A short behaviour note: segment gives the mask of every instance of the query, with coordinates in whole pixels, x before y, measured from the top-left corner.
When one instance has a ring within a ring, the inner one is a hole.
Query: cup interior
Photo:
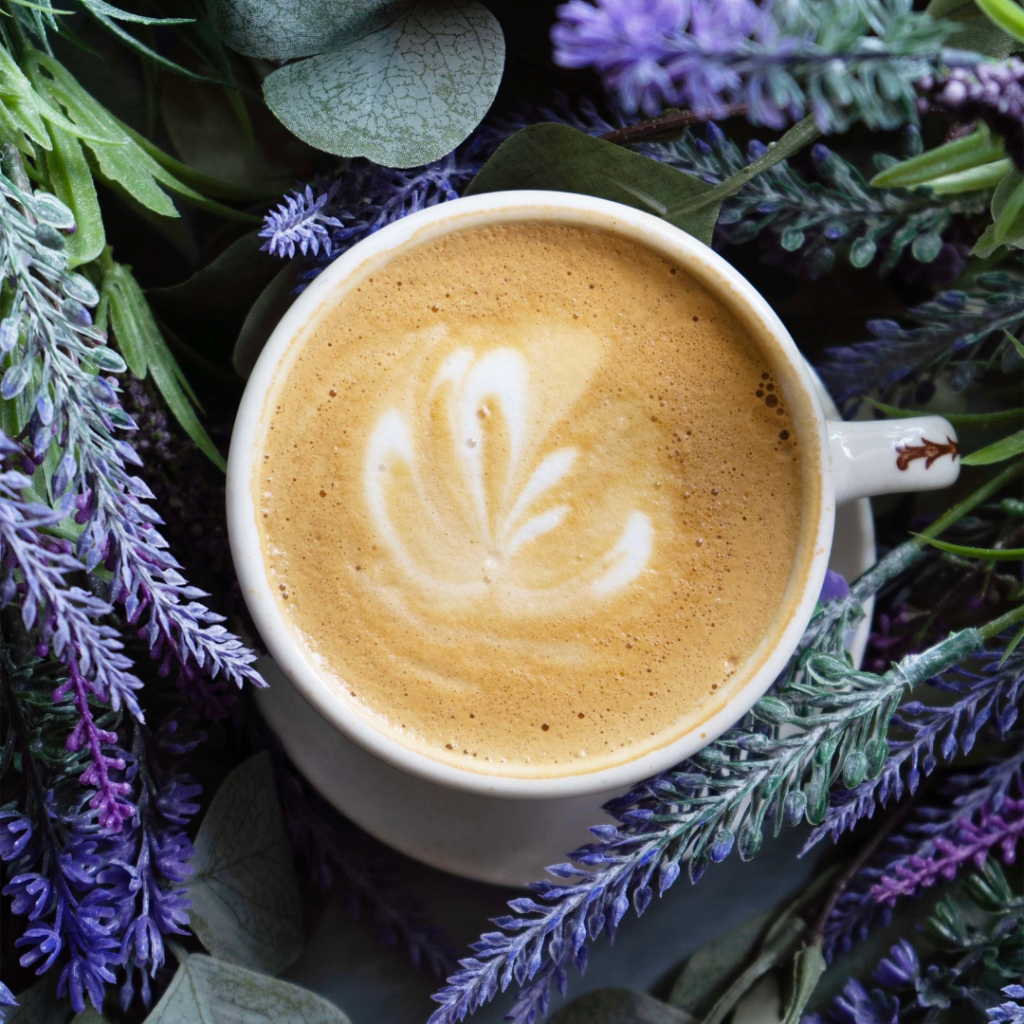
[[[272,334],[249,379],[232,436],[227,485],[229,531],[233,555],[246,602],[266,647],[302,696],[337,729],[381,759],[405,771],[449,787],[507,797],[562,797],[625,787],[683,760],[733,725],[770,686],[796,646],[817,601],[831,545],[835,507],[828,467],[825,421],[807,367],[781,322],[757,291],[717,254],[690,236],[653,216],[607,201],[567,193],[515,192],[464,198],[421,211],[378,231],[335,260],[298,298]],[[801,443],[802,527],[797,553],[778,614],[764,639],[742,667],[737,684],[703,707],[700,719],[657,748],[616,766],[547,777],[525,777],[473,771],[436,760],[380,731],[344,694],[308,649],[281,609],[272,590],[257,521],[256,475],[278,391],[306,340],[346,293],[398,255],[445,234],[484,225],[546,221],[597,229],[626,237],[670,258],[729,308],[770,361]]]

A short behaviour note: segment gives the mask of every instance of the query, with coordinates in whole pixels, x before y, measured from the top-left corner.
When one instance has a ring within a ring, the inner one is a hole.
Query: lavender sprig
[[[664,107],[679,106],[721,117],[731,105],[745,103],[749,121],[779,129],[810,112],[822,131],[842,131],[859,118],[873,129],[891,129],[916,118],[915,82],[949,62],[962,63],[962,56],[942,48],[953,26],[914,11],[907,0],[802,0],[758,6],[753,0],[596,0],[596,6],[582,0],[572,0],[558,8],[559,20],[552,29],[556,63],[569,68],[593,67],[629,114],[641,110],[651,117]]]
[[[978,657],[982,664],[979,671],[960,666],[929,681],[935,689],[955,695],[956,699],[948,705],[931,706],[915,700],[902,705],[893,718],[894,729],[908,738],[890,740],[889,754],[880,773],[840,795],[808,838],[804,853],[828,835],[834,840],[891,799],[899,800],[906,789],[914,793],[922,776],[930,775],[936,768],[939,757],[948,762],[959,752],[969,753],[981,729],[990,724],[1000,737],[1005,737],[1017,719],[1019,699],[1024,688],[1024,651],[1019,647],[1001,663],[1002,652],[995,649],[981,652]]]
[[[0,982],[0,1024],[6,1020],[6,1008],[16,1007],[18,1004],[16,999],[10,989],[2,982]]]
[[[876,339],[829,351],[830,360],[818,369],[836,401],[848,412],[855,408],[863,394],[876,392],[882,400],[893,404],[922,403],[930,399],[940,376],[947,376],[953,392],[965,391],[979,370],[993,368],[1008,373],[1020,366],[1020,356],[1006,335],[1019,336],[1024,325],[1024,303],[1020,302],[1024,284],[1019,273],[999,271],[977,275],[969,290],[948,290],[939,293],[936,298],[910,310],[908,315],[918,326],[907,328],[892,320],[869,320],[868,328]]]
[[[973,1019],[1006,982],[1019,980],[1021,958],[1024,954],[1024,899],[1012,892],[1001,869],[991,859],[968,879],[963,897],[944,899],[924,926],[924,937],[933,950],[929,967],[923,969],[914,945],[902,938],[879,963],[872,975],[879,986],[870,992],[857,978],[851,978],[826,1015],[812,1014],[803,1024],[922,1024],[939,1019]],[[1003,987],[1002,992],[1016,999],[1019,984]],[[937,1016],[936,1011],[948,1010],[949,1014]]]
[[[303,254],[311,253],[316,257],[303,279],[311,279],[328,263],[363,238],[408,214],[458,197],[460,189],[475,175],[502,137],[501,133],[481,129],[467,143],[433,163],[412,169],[387,168],[362,159],[350,161],[332,180],[321,180],[296,191],[267,216],[260,235],[267,239],[262,248],[274,255],[292,257],[297,247]]]
[[[736,845],[743,860],[750,860],[760,849],[764,824],[823,820],[833,783],[852,788],[883,767],[887,752],[885,735],[898,703],[907,690],[947,670],[981,648],[985,639],[1007,625],[1000,621],[982,630],[966,629],[921,655],[910,655],[882,676],[856,671],[845,658],[812,645],[794,660],[777,695],[760,699],[742,728],[730,730],[680,767],[648,781],[605,808],[620,824],[592,827],[596,842],[570,853],[571,861],[548,869],[566,883],[534,882],[533,896],[510,901],[514,915],[495,919],[501,931],[485,933],[472,947],[476,955],[461,961],[462,968],[434,998],[440,1004],[429,1024],[453,1024],[515,981],[524,988],[508,1019],[527,1024],[546,1010],[552,983],[564,991],[568,962],[585,969],[587,944],[603,932],[611,938],[630,904],[641,914],[652,900],[654,881],[661,894],[680,877],[682,857],[689,855],[689,877],[695,882],[712,862],[722,861]],[[781,736],[781,725],[797,726],[798,735]],[[819,643],[836,644],[835,635],[819,632]]]
[[[205,593],[187,584],[157,527],[163,520],[147,502],[153,498],[149,487],[126,467],[142,463],[131,445],[115,435],[136,428],[119,403],[116,380],[102,376],[105,371],[122,372],[126,365],[106,343],[106,334],[93,326],[89,307],[99,302],[98,292],[86,278],[68,271],[60,230],[75,227],[70,211],[51,195],[30,193],[0,174],[0,272],[13,286],[13,307],[0,325],[0,349],[9,359],[0,386],[0,397],[16,403],[25,421],[23,433],[34,462],[41,463],[55,440],[64,452],[50,485],[52,500],[59,504],[73,497],[76,523],[83,527],[75,545],[75,555],[90,572],[102,563],[112,573],[111,600],[123,603],[128,621],[138,627],[165,673],[175,666],[184,674],[200,670],[214,676],[221,674],[240,686],[246,681],[262,686],[262,679],[252,665],[255,655],[221,625],[222,618],[197,600]]]
[[[892,838],[878,861],[868,864],[841,895],[827,921],[823,933],[823,952],[829,961],[848,949],[854,942],[863,940],[874,925],[884,926],[890,919],[891,896],[901,895],[890,889],[890,880],[904,878],[924,869],[919,881],[931,883],[955,874],[964,861],[1003,842],[1008,836],[1020,834],[1021,802],[1011,794],[1022,792],[1021,773],[1024,753],[1017,753],[979,772],[951,777],[938,795],[917,810],[917,816]],[[1015,848],[1001,850],[1005,863],[1013,863]],[[1011,820],[994,821],[1008,806],[1006,801],[1015,801],[1009,805]],[[974,834],[975,820],[988,823],[979,836]],[[961,830],[965,833],[965,842],[956,846]],[[951,858],[944,864],[938,861],[947,855]],[[876,893],[875,886],[882,886],[884,892]]]
[[[95,880],[104,860],[97,853],[100,830],[96,811],[87,808],[91,792],[83,790],[66,775],[51,786],[36,755],[16,688],[46,672],[39,662],[17,673],[4,650],[0,662],[5,706],[17,736],[26,793],[23,810],[7,804],[0,812],[0,858],[9,864],[9,880],[2,893],[11,898],[12,913],[26,916],[30,924],[14,945],[25,950],[18,962],[42,975],[61,958],[65,960],[58,980],[57,995],[68,994],[76,1012],[84,1011],[86,995],[98,1010],[102,1004],[105,984],[114,982],[120,955],[112,924],[114,912],[109,892]],[[127,764],[129,759],[124,752],[110,746],[108,753]],[[67,720],[74,716],[58,704],[52,708]]]
[[[87,700],[90,692],[117,711],[123,704],[133,715],[142,715],[134,692],[143,685],[129,670],[131,666],[115,628],[95,621],[111,613],[111,606],[89,592],[67,584],[64,576],[82,569],[64,541],[42,537],[39,530],[57,525],[64,517],[64,512],[24,500],[21,493],[31,486],[31,479],[16,470],[0,472],[0,558],[7,571],[0,592],[0,608],[18,599],[25,629],[38,629],[40,656],[50,648],[68,669],[68,679],[54,690],[53,700],[60,701],[70,689],[80,719],[67,741],[69,751],[88,750],[91,761],[80,780],[96,790],[90,801],[103,826],[118,832],[135,809],[125,798],[131,786],[113,779],[110,772],[123,770],[126,763],[118,756],[107,756],[103,746],[117,742],[116,734],[97,726]],[[0,458],[20,453],[20,449],[0,432]],[[20,583],[15,579],[15,570],[20,570]]]
[[[995,1007],[987,1009],[986,1013],[990,1020],[999,1024],[1024,1024],[1024,986],[1017,984],[1012,984],[1001,989],[1001,993],[1009,997],[1009,999]]]

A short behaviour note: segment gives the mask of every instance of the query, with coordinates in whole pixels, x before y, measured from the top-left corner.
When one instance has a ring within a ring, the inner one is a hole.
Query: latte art
[[[267,574],[294,637],[329,685],[374,728],[433,759],[481,773],[548,777],[600,770],[667,744],[720,708],[757,668],[786,603],[790,577],[803,572],[812,554],[803,538],[801,448],[781,388],[756,344],[717,298],[654,251],[614,235],[559,224],[524,223],[462,231],[419,245],[362,276],[298,341],[295,357],[268,399],[268,424],[254,483]]]
[[[548,557],[537,558],[538,539],[557,531],[559,544],[572,551],[578,518],[572,506],[554,498],[557,485],[569,484],[579,461],[577,448],[552,446],[551,432],[537,427],[537,390],[531,390],[531,368],[521,351],[502,346],[479,354],[459,347],[440,362],[425,393],[412,382],[407,410],[391,408],[378,419],[368,442],[362,484],[375,528],[412,585],[441,602],[492,600],[508,614],[546,614],[588,597],[601,599],[628,585],[643,571],[650,558],[655,537],[651,520],[643,511],[631,510],[603,553],[594,558],[570,558],[567,566]],[[552,410],[556,427],[573,410]],[[548,585],[531,585],[539,570]],[[410,419],[422,419],[419,430],[410,429]]]

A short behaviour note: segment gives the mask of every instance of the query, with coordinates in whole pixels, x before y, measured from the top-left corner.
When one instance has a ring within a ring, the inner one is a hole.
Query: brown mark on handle
[[[909,467],[910,463],[916,460],[925,459],[925,470],[930,469],[934,462],[943,456],[949,454],[955,462],[959,454],[959,448],[958,443],[947,435],[947,443],[934,442],[922,437],[920,446],[902,445],[897,447],[897,468],[901,471],[906,471]]]

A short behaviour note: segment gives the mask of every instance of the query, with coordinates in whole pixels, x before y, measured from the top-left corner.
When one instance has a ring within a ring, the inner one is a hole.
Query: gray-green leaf
[[[551,1020],[549,1024],[696,1024],[695,1018],[685,1012],[642,993],[621,989],[602,989],[584,995],[572,1002]]]
[[[713,190],[711,185],[666,164],[560,124],[547,123],[530,126],[516,133],[502,144],[469,185],[464,194],[471,195],[507,190],[542,189],[591,195],[612,200],[661,216],[706,244],[710,242],[719,207],[719,202],[700,204],[697,209],[678,215],[671,211]]]
[[[223,41],[234,50],[247,55],[282,60],[320,53],[384,27],[410,5],[413,0],[207,0],[207,6],[214,29]]]
[[[711,940],[689,958],[673,987],[669,1000],[672,1005],[702,1019],[725,991],[757,949],[759,939],[772,915],[766,913],[747,920]]]
[[[302,907],[290,849],[284,827],[269,755],[264,752],[243,763],[227,777],[212,802],[195,840],[194,877],[189,886],[192,930],[210,952],[229,962],[274,974],[286,969],[302,953],[304,933]]]
[[[422,0],[386,27],[320,55],[278,69],[263,82],[264,95],[272,111],[298,138],[326,152],[348,157],[365,156],[378,163],[395,167],[412,167],[440,158],[461,143],[484,117],[500,84],[504,61],[504,39],[498,22],[480,2],[456,3],[451,0]]]
[[[331,1003],[307,989],[203,955],[192,955],[180,965],[163,996],[146,1019],[145,1024],[238,1024],[241,1020],[247,1024],[350,1024],[346,1015]]]
[[[16,994],[18,1005],[5,1011],[7,1024],[66,1024],[73,1011],[68,998],[57,999],[56,994],[56,976],[51,973],[26,990]]]

